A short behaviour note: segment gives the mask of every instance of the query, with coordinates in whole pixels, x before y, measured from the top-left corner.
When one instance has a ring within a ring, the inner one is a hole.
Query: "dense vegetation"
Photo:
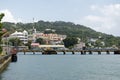
[[[115,45],[119,46],[120,44],[120,37],[116,37],[112,35],[108,35],[100,32],[96,32],[96,31],[91,29],[87,27],[82,25],[76,24],[70,22],[66,22],[60,21],[52,22],[38,21],[39,22],[31,23],[16,23],[18,24],[5,22],[4,21],[3,25],[7,30],[11,31],[11,33],[15,31],[15,30],[22,31],[25,29],[26,30],[30,33],[32,33],[32,30],[33,26],[35,27],[37,31],[42,32],[46,29],[51,29],[56,30],[56,33],[61,34],[67,35],[69,37],[77,37],[81,38],[82,41],[87,43],[89,39],[93,38],[94,39],[98,39],[99,36],[101,36],[101,39],[100,40],[104,42],[105,42],[105,46],[109,47],[113,45]]]
[[[72,45],[73,47],[76,43],[77,45],[78,39],[74,37],[67,37],[67,38],[63,40],[65,47],[70,48],[72,48]]]
[[[1,22],[1,21],[4,16],[4,14],[2,12],[0,15],[0,45],[2,42],[2,37],[6,32],[5,28],[4,30]],[[0,55],[2,52],[2,46],[0,46]]]

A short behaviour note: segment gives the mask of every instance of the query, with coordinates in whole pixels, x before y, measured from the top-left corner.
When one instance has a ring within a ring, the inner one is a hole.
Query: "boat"
[[[53,50],[45,50],[41,53],[44,55],[46,55],[57,54],[57,51]]]

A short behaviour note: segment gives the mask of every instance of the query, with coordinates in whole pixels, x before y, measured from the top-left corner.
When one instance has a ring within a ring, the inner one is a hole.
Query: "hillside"
[[[26,24],[22,23],[17,23],[17,24],[6,22],[3,23],[3,27],[4,27],[9,31],[11,31],[11,33],[15,31],[15,30],[22,31],[25,29],[26,30],[30,32],[31,31],[32,31],[33,26],[37,29],[35,30],[42,32],[46,29],[52,29],[56,30],[56,33],[61,34],[62,34],[72,37],[78,37],[82,39],[82,41],[87,42],[88,39],[93,38],[95,39],[99,37],[99,36],[103,37],[100,39],[105,42],[106,46],[110,46],[115,45],[119,46],[120,44],[120,37],[116,37],[112,35],[105,34],[100,32],[96,32],[96,31],[88,27],[82,25],[76,24],[69,22],[60,21],[52,22],[38,21],[39,22],[31,23],[24,23]]]

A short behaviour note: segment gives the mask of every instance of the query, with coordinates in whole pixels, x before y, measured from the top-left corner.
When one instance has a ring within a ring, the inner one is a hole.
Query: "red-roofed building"
[[[40,44],[38,43],[31,43],[31,46],[34,47],[39,47]]]

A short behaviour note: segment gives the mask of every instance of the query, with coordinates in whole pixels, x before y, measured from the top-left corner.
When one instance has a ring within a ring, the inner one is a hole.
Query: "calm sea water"
[[[18,61],[14,63],[10,63],[10,64],[6,70],[1,74],[0,75],[0,80],[120,80],[120,56],[118,55],[68,55],[42,55],[38,54],[34,55],[32,53],[28,53],[28,55],[23,55],[23,53],[19,53],[18,56]]]

